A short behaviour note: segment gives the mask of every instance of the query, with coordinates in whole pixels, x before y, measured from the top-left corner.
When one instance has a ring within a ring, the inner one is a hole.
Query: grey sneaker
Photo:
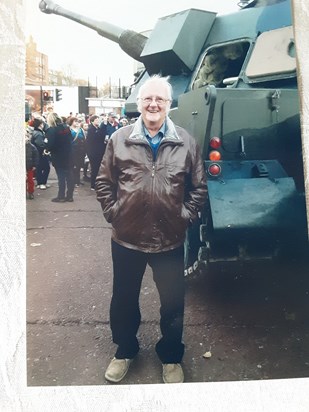
[[[132,361],[132,359],[119,359],[113,358],[108,367],[105,374],[105,379],[111,382],[117,383],[121,381],[125,376],[129,369],[130,364]]]
[[[183,383],[184,381],[184,376],[182,368],[180,364],[176,363],[172,363],[168,364],[163,364],[163,379],[164,383]]]

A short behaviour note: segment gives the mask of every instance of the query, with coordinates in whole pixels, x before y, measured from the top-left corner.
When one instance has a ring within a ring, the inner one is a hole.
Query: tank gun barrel
[[[96,30],[99,35],[119,44],[122,50],[135,60],[141,61],[140,57],[147,40],[147,37],[135,31],[127,30],[104,21],[99,21],[83,15],[76,13],[73,11],[66,9],[50,0],[42,0],[39,4],[39,8],[43,13],[60,15],[94,30]]]
[[[189,73],[193,71],[208,34],[216,17],[216,13],[195,9],[190,9],[161,18],[151,32],[149,38],[137,32],[131,30],[127,30],[104,21],[99,21],[75,12],[64,8],[51,0],[40,0],[39,7],[43,13],[59,15],[74,21],[96,31],[100,35],[119,44],[120,48],[127,54],[134,59],[143,63],[148,74],[160,73],[163,75],[178,75],[184,73]]]

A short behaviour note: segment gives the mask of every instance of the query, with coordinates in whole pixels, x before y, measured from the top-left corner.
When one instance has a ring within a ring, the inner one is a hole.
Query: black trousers
[[[58,198],[62,198],[61,199],[65,198],[65,196],[69,198],[73,198],[74,186],[74,182],[73,171],[72,167],[65,168],[67,169],[55,167],[56,172],[58,180]]]
[[[36,169],[36,178],[38,186],[43,184],[46,185],[50,170],[50,163],[49,156],[41,155],[40,156],[39,162]]]
[[[154,280],[159,293],[161,306],[160,311],[160,326],[162,337],[156,345],[156,352],[162,363],[180,363],[184,353],[184,346],[182,342],[185,286],[184,281],[184,251],[182,246],[168,252],[154,253],[146,253],[126,248],[112,241],[112,254],[114,274],[113,289],[110,311],[110,321],[113,339],[118,346],[115,357],[120,359],[125,358],[132,358],[139,352],[139,345],[136,335],[140,325],[141,317],[139,302],[140,291],[142,280],[147,264],[152,268]]]
[[[95,188],[95,184],[96,178],[98,174],[100,166],[102,159],[102,157],[89,157],[89,159],[91,167],[91,188]]]

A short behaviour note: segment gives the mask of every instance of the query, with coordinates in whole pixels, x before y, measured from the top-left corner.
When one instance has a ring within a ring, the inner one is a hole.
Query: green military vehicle
[[[160,18],[148,37],[107,23],[94,20],[65,9],[48,0],[40,1],[40,11],[61,15],[95,30],[101,35],[119,44],[121,48],[133,58],[143,63],[144,69],[139,72],[131,88],[131,93],[126,102],[126,114],[132,117],[137,116],[136,97],[140,85],[152,74],[169,75],[174,91],[173,103],[170,118],[189,131],[198,141],[202,151],[208,180],[208,201],[198,223],[188,231],[186,254],[186,273],[192,273],[202,266],[224,261],[251,261],[257,259],[270,259],[306,253],[308,247],[299,99],[297,81],[295,48],[290,0],[267,1],[255,0],[239,2],[240,10],[234,13],[222,15],[203,10],[191,9]]]

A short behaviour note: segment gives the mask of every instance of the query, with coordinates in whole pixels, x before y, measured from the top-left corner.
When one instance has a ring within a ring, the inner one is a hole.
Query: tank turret
[[[140,33],[122,28],[104,21],[99,21],[68,10],[49,0],[42,0],[39,5],[41,11],[48,14],[56,14],[67,18],[94,30],[100,35],[119,44],[122,50],[126,52],[132,58],[143,63],[146,69],[149,74],[160,73],[163,75],[176,75],[182,73],[189,73],[193,71],[207,36],[212,26],[217,13],[202,10],[192,9],[173,14],[159,19],[156,25],[148,38]]]

